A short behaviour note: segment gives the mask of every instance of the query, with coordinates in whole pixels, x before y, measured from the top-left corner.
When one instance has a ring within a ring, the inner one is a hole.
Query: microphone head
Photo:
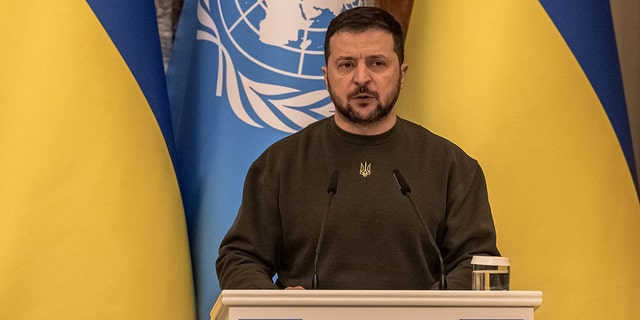
[[[393,171],[393,175],[398,185],[400,190],[403,195],[407,195],[407,193],[411,193],[411,189],[406,181],[398,169],[394,169]]]
[[[332,174],[329,180],[327,191],[327,192],[331,194],[335,194],[337,191],[337,186],[338,182],[339,172],[337,169],[335,169]]]

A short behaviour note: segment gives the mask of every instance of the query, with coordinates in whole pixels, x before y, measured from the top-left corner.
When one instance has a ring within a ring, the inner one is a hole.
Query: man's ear
[[[408,65],[405,63],[403,63],[400,68],[400,77],[401,89],[405,80],[405,76],[408,68]]]
[[[321,68],[323,75],[325,83],[325,85],[328,89],[328,85],[327,76],[328,78],[327,72],[327,68],[326,66],[322,66]]]

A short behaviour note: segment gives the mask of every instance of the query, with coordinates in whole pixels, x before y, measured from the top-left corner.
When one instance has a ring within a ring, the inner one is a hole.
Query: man
[[[379,8],[359,7],[341,13],[328,26],[325,41],[326,66],[322,69],[328,90],[335,106],[335,115],[319,121],[271,146],[253,163],[246,177],[242,203],[235,222],[222,242],[216,266],[222,289],[318,288],[323,289],[438,289],[441,275],[440,252],[449,289],[471,289],[471,260],[472,255],[498,255],[494,226],[487,197],[486,182],[478,163],[453,144],[421,127],[397,117],[394,107],[408,67],[404,62],[404,42],[401,27],[391,15]],[[394,171],[404,176],[412,191],[399,190]]]

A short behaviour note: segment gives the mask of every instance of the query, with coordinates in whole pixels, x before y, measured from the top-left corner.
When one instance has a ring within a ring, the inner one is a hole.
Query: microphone
[[[436,243],[427,226],[419,210],[416,206],[411,196],[411,189],[406,181],[398,169],[393,169],[393,175],[397,183],[402,194],[408,198],[412,206],[422,225],[428,236],[429,240],[437,255],[439,259],[440,265],[440,271],[439,290],[447,290],[447,283],[444,270],[444,264],[442,255],[439,248]]]
[[[317,266],[319,254],[323,240],[325,225],[328,218],[329,213],[333,196],[337,192],[337,188],[339,172],[336,168],[332,174],[329,180],[327,191],[329,195],[328,203],[324,218],[322,222],[319,236],[315,252],[314,263],[314,272],[311,289],[319,289],[319,279],[317,271]]]

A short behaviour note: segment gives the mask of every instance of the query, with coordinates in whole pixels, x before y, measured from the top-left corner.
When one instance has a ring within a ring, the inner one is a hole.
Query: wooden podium
[[[538,291],[418,291],[346,290],[226,290],[221,293],[211,312],[211,320],[356,320],[360,319],[373,320],[423,320],[427,319],[448,320],[485,320],[489,319],[534,320],[534,310],[542,304],[542,292]]]

